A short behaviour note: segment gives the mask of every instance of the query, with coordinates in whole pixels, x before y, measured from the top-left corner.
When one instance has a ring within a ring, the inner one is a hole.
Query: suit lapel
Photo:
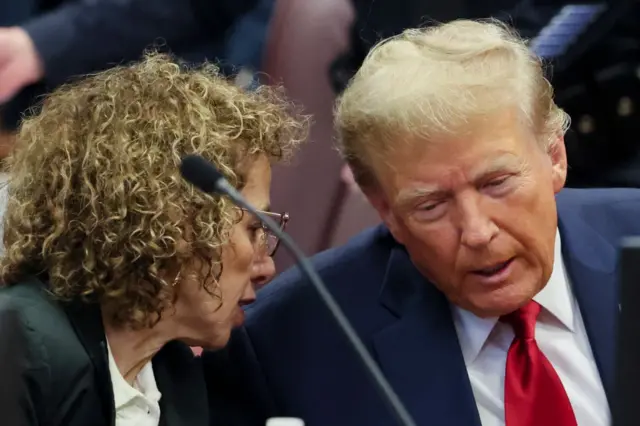
[[[612,397],[614,374],[617,317],[619,312],[618,292],[616,278],[617,256],[615,248],[577,215],[575,211],[564,211],[559,202],[559,225],[562,241],[563,256],[584,323],[597,366],[606,392],[610,402]]]
[[[480,426],[480,420],[448,303],[444,295],[422,277],[403,248],[397,247],[392,250],[380,298],[381,303],[399,319],[374,335],[374,349],[382,370],[418,424],[459,424]],[[562,203],[558,203],[559,225],[562,241],[563,256],[605,390],[611,401],[613,389],[617,316],[619,312],[617,282],[617,256],[615,248],[573,211],[564,209]]]
[[[170,342],[161,349],[152,360],[156,382],[161,393],[161,426],[208,426],[207,391],[203,376],[200,359],[195,359],[189,347],[179,342]],[[115,425],[115,411],[113,390],[108,365],[108,354],[100,310],[97,305],[78,303],[65,305],[65,310],[78,336],[85,348],[93,364],[96,378],[96,382],[102,401],[109,401],[103,403],[104,415],[110,425]]]
[[[418,424],[481,425],[468,376],[447,300],[436,288],[428,283],[416,269],[404,249],[398,247],[392,251],[381,295],[381,303],[399,318],[394,323],[380,331],[374,337],[374,349],[381,367],[387,378]]]
[[[188,346],[179,342],[170,342],[162,348],[152,360],[155,378],[162,395],[160,402],[161,408],[161,426],[209,426],[209,413],[207,399],[207,392],[200,358],[195,357]]]
[[[100,308],[97,304],[89,304],[82,302],[73,302],[62,306],[65,311],[75,332],[86,351],[91,361],[94,368],[96,387],[101,398],[103,410],[103,414],[107,424],[115,425],[115,405],[112,385],[108,363],[108,352]]]

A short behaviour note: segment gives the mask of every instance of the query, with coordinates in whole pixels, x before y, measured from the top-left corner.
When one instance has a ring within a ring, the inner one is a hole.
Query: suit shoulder
[[[46,289],[46,285],[35,278],[6,287],[0,288],[0,321],[10,318],[26,339],[28,349],[35,358],[41,357],[46,358],[50,368],[70,366],[81,361],[76,359],[79,353],[84,354],[82,347],[68,318],[61,305]]]
[[[640,189],[632,188],[597,188],[595,189],[564,189],[557,195],[557,200],[559,208],[573,208],[603,206],[611,206],[615,208],[622,208],[626,207],[637,208],[640,206]]]
[[[39,315],[32,315],[37,312],[47,311],[51,301],[42,283],[30,280],[7,286],[0,287],[0,317],[5,318],[12,317],[26,323],[31,323],[31,320],[39,318]]]
[[[48,406],[51,393],[51,365],[47,347],[47,340],[45,334],[45,325],[48,321],[47,315],[46,302],[39,292],[26,283],[20,283],[7,287],[0,288],[0,348],[9,348],[9,350],[0,350],[0,376],[10,383],[9,387],[17,391],[29,393],[34,405],[34,409],[41,414],[48,411],[42,407]],[[7,399],[3,399],[0,404],[7,403]]]
[[[602,234],[610,236],[614,242],[623,236],[640,233],[640,221],[636,220],[640,212],[640,189],[630,188],[604,188],[600,189],[567,189],[560,192],[557,198],[559,215],[567,218],[578,217],[588,223]]]
[[[380,268],[386,268],[387,260],[392,248],[397,244],[386,228],[381,225],[366,230],[350,239],[345,245],[327,250],[312,257],[311,262],[313,267],[334,294],[338,294],[347,288],[353,289],[357,288],[355,281],[348,286],[344,286],[344,281],[359,276],[363,278],[357,282],[366,282],[366,276],[376,272],[381,277],[385,272],[380,272]],[[302,272],[299,267],[295,266],[282,273],[271,283],[259,292],[258,302],[249,307],[250,311],[266,309],[273,304],[284,303],[292,298],[298,299],[304,293],[308,291],[316,291],[310,285],[307,278]]]

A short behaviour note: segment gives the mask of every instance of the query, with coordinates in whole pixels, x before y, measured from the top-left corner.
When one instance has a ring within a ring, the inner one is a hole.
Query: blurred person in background
[[[233,67],[225,60],[255,62],[255,57],[241,56],[232,48],[227,46],[228,42],[241,47],[254,43],[260,46],[265,33],[274,0],[156,0],[152,2],[145,0],[34,0],[28,1],[0,3],[1,24],[6,27],[0,29],[0,104],[8,103],[2,107],[0,121],[6,130],[16,129],[24,113],[35,104],[37,97],[76,76],[98,71],[123,62],[138,59],[143,50],[152,44],[163,44],[162,48],[173,52],[183,59],[197,63],[209,58],[219,58],[229,73]],[[2,151],[8,151],[11,146],[4,146]]]
[[[9,163],[8,206],[5,218],[5,253],[0,261],[0,375],[3,381],[0,403],[3,424],[16,425],[208,425],[207,390],[199,358],[194,357],[188,345],[219,349],[227,343],[232,328],[243,324],[243,306],[256,299],[252,284],[267,281],[274,272],[270,258],[278,244],[255,217],[234,206],[226,197],[203,194],[181,178],[178,167],[183,156],[196,153],[212,161],[253,205],[268,211],[271,162],[286,159],[305,134],[305,122],[289,112],[289,106],[276,90],[264,87],[248,94],[221,77],[215,67],[186,68],[159,54],[149,54],[142,62],[109,70],[59,88],[45,99],[39,114],[25,120]],[[283,215],[268,212],[278,221]]]
[[[418,425],[529,426],[608,426],[614,379],[616,320],[620,308],[616,286],[616,247],[621,236],[640,234],[640,191],[633,189],[581,190],[563,189],[568,168],[564,140],[569,118],[554,102],[552,85],[544,78],[542,63],[519,36],[503,24],[493,21],[458,20],[421,29],[411,29],[375,45],[337,103],[336,120],[343,154],[357,182],[385,224],[361,233],[344,246],[317,255],[312,262]],[[282,274],[264,289],[258,302],[248,307],[246,326],[235,333],[226,351],[203,354],[206,371],[222,370],[231,380],[221,383],[219,373],[206,378],[212,388],[229,389],[236,382],[236,401],[249,389],[245,404],[252,404],[255,426],[272,416],[296,416],[310,425],[349,425],[384,426],[395,423],[375,386],[307,278],[296,268]]]
[[[273,6],[274,0],[209,1],[193,0],[157,0],[152,3],[136,0],[100,1],[72,0],[28,0],[14,1],[0,0],[0,158],[6,157],[13,147],[14,133],[24,116],[28,116],[30,107],[37,106],[39,97],[75,76],[106,69],[112,65],[138,58],[146,47],[160,41],[167,44],[162,48],[175,51],[180,58],[192,63],[200,63],[208,58],[216,58],[223,73],[231,75],[241,67],[251,71],[259,69],[264,41]],[[0,187],[0,217],[4,209],[6,188]],[[5,172],[0,172],[0,183],[9,178]]]

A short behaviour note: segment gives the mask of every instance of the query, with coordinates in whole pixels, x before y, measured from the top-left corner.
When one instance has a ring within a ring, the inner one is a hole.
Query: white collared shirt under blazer
[[[115,426],[158,426],[160,419],[160,407],[159,403],[161,396],[157,386],[153,370],[152,363],[148,362],[142,369],[136,378],[133,387],[126,381],[117,366],[109,347],[109,367],[113,389],[116,417]]]
[[[562,257],[559,231],[556,238],[554,267],[548,285],[534,298],[543,308],[536,325],[536,340],[539,347],[557,372],[569,398],[579,426],[609,426],[612,420],[606,396],[594,358],[577,301],[574,297]],[[453,311],[455,325],[481,420],[483,426],[504,426],[504,389],[506,360],[508,351],[515,335],[510,326],[501,322],[496,318],[480,318],[469,312],[454,306]]]

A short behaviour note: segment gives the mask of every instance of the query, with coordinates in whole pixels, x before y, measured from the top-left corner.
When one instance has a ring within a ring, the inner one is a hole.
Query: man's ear
[[[398,219],[391,208],[391,205],[382,190],[378,189],[371,190],[364,190],[364,193],[369,202],[377,212],[383,222],[397,241],[402,245],[404,239]]]
[[[551,143],[548,149],[548,154],[551,160],[552,170],[552,180],[555,194],[564,188],[566,181],[568,168],[568,164],[565,144],[563,135],[557,135]]]

